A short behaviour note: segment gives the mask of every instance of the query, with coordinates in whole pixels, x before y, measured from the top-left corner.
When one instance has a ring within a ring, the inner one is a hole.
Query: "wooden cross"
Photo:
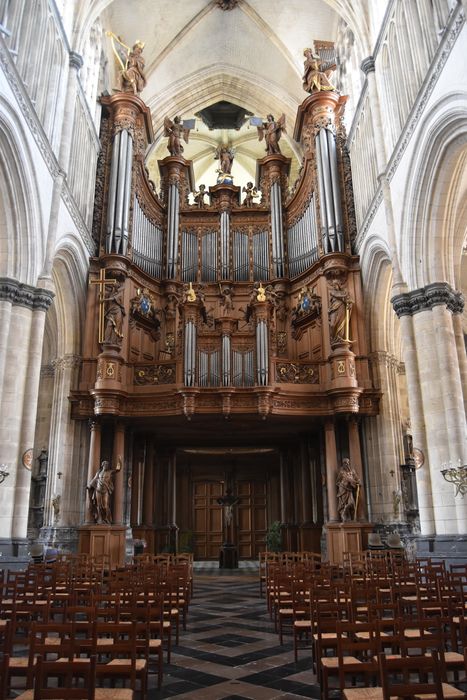
[[[98,340],[99,344],[104,342],[104,321],[105,285],[110,284],[116,284],[118,279],[112,278],[105,279],[107,278],[105,276],[106,270],[102,268],[100,270],[99,279],[90,281],[90,284],[99,285],[99,316],[98,327],[99,331]]]

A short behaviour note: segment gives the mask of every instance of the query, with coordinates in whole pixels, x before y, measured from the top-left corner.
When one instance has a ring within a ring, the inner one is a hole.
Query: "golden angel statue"
[[[164,136],[168,137],[167,147],[171,156],[182,156],[184,148],[181,142],[182,138],[188,145],[189,139],[189,133],[192,127],[191,125],[193,120],[189,120],[188,122],[182,122],[179,116],[175,116],[173,121],[168,117],[164,117]]]
[[[277,154],[281,154],[279,143],[283,130],[285,133],[285,114],[282,114],[278,120],[275,120],[273,114],[268,114],[266,122],[263,122],[261,126],[257,126],[259,141],[265,140],[266,146],[266,151],[268,155]]]
[[[120,38],[110,31],[106,33],[111,39],[112,47],[120,69],[121,92],[131,92],[138,95],[144,88],[146,84],[146,78],[144,72],[145,62],[142,54],[145,44],[138,39],[131,48],[125,44]]]

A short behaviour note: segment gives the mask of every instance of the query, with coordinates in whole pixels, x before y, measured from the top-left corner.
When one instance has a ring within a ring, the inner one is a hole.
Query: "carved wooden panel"
[[[237,493],[239,498],[238,509],[238,519],[237,540],[238,552],[239,558],[252,559],[256,559],[260,551],[264,550],[267,525],[266,500],[266,485],[265,481],[252,481],[246,480],[237,482]]]
[[[193,484],[193,501],[194,515],[193,522],[194,556],[196,560],[211,559],[218,559],[223,539],[222,514],[222,507],[217,503],[217,499],[221,497],[223,492],[223,484],[220,482],[200,481]]]

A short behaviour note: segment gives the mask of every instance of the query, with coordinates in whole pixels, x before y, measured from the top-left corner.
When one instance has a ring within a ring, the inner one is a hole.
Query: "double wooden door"
[[[239,559],[256,559],[260,551],[264,550],[267,524],[266,480],[238,480],[235,485],[234,493],[239,499],[233,510],[233,542],[237,547]],[[220,481],[194,481],[193,486],[193,501],[194,511],[193,520],[194,550],[195,560],[206,560],[218,559],[224,538],[223,517],[223,508],[216,500],[224,495],[224,483]]]

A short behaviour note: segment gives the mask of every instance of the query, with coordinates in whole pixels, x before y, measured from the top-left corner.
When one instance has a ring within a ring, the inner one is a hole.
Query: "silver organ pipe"
[[[267,325],[264,320],[260,320],[257,324],[256,329],[256,344],[257,366],[257,384],[260,386],[266,386],[268,382],[268,346]]]
[[[134,200],[133,219],[132,240],[133,260],[136,265],[156,279],[161,279],[163,270],[163,233],[162,228],[158,226],[148,219],[140,207],[137,197]]]
[[[184,382],[185,386],[194,386],[196,379],[196,327],[193,321],[187,321],[185,325],[184,363]]]
[[[107,210],[106,247],[106,253],[122,253],[126,255],[128,239],[128,226],[132,168],[132,137],[125,129],[115,135],[113,146]]]
[[[330,163],[333,201],[337,239],[337,250],[344,253],[344,247],[343,228],[341,203],[339,178],[337,166],[337,157],[335,137],[333,133],[329,130],[326,130],[327,141],[328,145],[328,151]]]
[[[289,265],[289,274],[291,278],[295,277],[307,270],[319,257],[318,246],[317,227],[314,195],[312,195],[302,215],[287,231],[287,246]]]
[[[222,337],[222,386],[230,386],[231,384],[231,336],[225,333]]]
[[[207,282],[212,282],[217,280],[217,260],[218,256],[217,249],[218,239],[216,231],[211,231],[202,235],[201,244],[201,254],[202,258],[201,263],[201,280]],[[221,238],[221,255],[223,243]]]
[[[272,253],[274,272],[274,277],[283,277],[284,275],[283,231],[282,214],[281,187],[279,182],[273,182],[271,186],[271,218],[272,240]]]
[[[195,232],[187,231],[182,231],[182,262],[181,279],[185,282],[196,281],[198,268],[198,237]]]
[[[122,254],[126,255],[128,247],[128,242],[129,234],[128,230],[129,214],[129,208],[131,193],[132,164],[133,162],[133,142],[131,136],[128,136],[127,142],[126,167],[123,202],[122,225]]]
[[[332,188],[329,147],[326,129],[321,129],[317,136],[320,141],[323,167],[324,189],[324,198],[326,207],[328,222],[328,235],[332,252],[336,251],[337,236]]]
[[[268,235],[267,231],[262,231],[253,234],[253,280],[256,281],[268,280],[270,275],[269,274],[270,265],[269,264],[269,258]]]
[[[248,234],[241,231],[233,231],[233,277],[234,281],[249,281],[249,239]]]
[[[230,252],[230,214],[226,211],[222,211],[220,218],[221,251],[221,279],[230,279],[229,250]]]
[[[320,199],[321,231],[323,250],[324,254],[331,252],[330,243],[328,233],[328,221],[324,195],[325,189],[325,185],[323,171],[321,145],[320,138],[315,137],[317,167]]]
[[[323,246],[324,254],[344,250],[344,240],[339,178],[337,166],[337,153],[334,133],[329,128],[321,128],[315,139],[317,156],[317,162],[320,196],[321,220]]]
[[[168,188],[168,214],[167,218],[168,222],[167,239],[167,275],[168,279],[173,279],[177,277],[178,249],[179,210],[179,191],[177,185],[172,183]]]

